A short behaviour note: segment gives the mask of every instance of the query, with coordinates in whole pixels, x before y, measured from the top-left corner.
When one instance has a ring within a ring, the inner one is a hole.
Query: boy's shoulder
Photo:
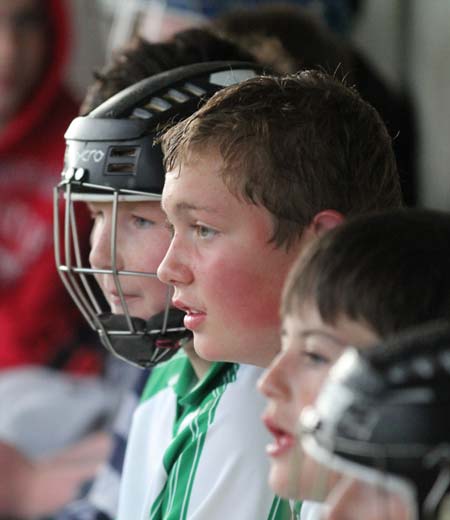
[[[171,359],[156,366],[152,371],[149,377],[142,394],[141,402],[146,401],[162,391],[172,388],[179,398],[189,395],[189,399],[197,400],[201,401],[206,397],[219,391],[238,379],[238,371],[241,380],[244,371],[240,369],[240,365],[235,363],[213,362],[205,377],[198,381],[190,360],[184,351],[181,348]]]

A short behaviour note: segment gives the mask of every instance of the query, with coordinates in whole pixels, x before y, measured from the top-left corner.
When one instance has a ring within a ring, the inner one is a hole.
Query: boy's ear
[[[345,218],[343,214],[335,210],[323,210],[315,215],[308,227],[309,227],[313,234],[319,236],[324,232],[333,228],[337,226],[343,222]]]

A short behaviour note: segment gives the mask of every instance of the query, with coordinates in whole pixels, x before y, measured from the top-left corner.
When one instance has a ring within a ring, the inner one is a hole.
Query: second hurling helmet
[[[358,351],[350,348],[334,366],[314,406],[303,411],[300,421],[302,443],[306,451],[323,465],[368,483],[378,485],[400,497],[408,507],[410,518],[428,520],[441,518],[445,504],[444,497],[450,492],[450,435],[447,421],[450,413],[450,324],[446,322],[435,322],[391,338],[375,348]]]

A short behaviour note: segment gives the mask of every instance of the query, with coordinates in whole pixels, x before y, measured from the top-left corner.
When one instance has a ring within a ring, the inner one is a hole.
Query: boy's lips
[[[184,326],[189,330],[193,331],[197,330],[206,319],[206,313],[193,307],[192,307],[177,299],[173,299],[172,302],[173,306],[185,312],[186,314],[184,317]]]
[[[269,417],[263,417],[262,419],[264,424],[269,431],[274,437],[274,442],[266,446],[266,453],[271,457],[276,457],[284,454],[291,450],[291,449],[296,443],[296,437],[292,434],[281,428],[274,420]]]
[[[110,291],[107,295],[107,299],[111,305],[117,306],[121,306],[122,304],[122,300],[117,292],[113,291]],[[123,297],[125,301],[127,304],[138,297],[136,294],[133,294],[123,293]]]

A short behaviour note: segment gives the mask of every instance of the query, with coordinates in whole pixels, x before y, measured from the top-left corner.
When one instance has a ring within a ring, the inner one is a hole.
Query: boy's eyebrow
[[[298,333],[298,336],[302,339],[306,339],[307,337],[317,335],[322,336],[339,346],[345,346],[345,342],[342,341],[331,334],[319,329],[309,329],[305,330]]]
[[[213,207],[205,205],[199,205],[193,204],[186,202],[180,202],[176,204],[174,209],[177,213],[181,213],[191,211],[203,211],[211,213],[216,213],[217,209]]]

